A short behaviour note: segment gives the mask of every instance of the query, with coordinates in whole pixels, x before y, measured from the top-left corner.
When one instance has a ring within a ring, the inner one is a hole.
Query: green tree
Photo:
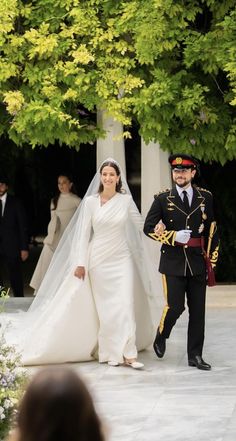
[[[193,1],[154,0],[147,2],[134,1],[125,3],[122,27],[127,29],[132,29],[132,39],[135,50],[136,65],[139,76],[145,83],[135,95],[134,112],[140,124],[140,132],[146,141],[157,140],[161,143],[162,148],[171,151],[183,151],[194,154],[205,161],[214,159],[223,163],[228,159],[234,158],[236,154],[235,122],[236,40],[236,13],[234,0],[224,2],[211,0]],[[127,19],[129,7],[131,11]]]
[[[129,137],[129,128],[135,118],[140,127],[140,133],[146,141],[158,140],[163,148],[172,151],[180,150],[193,153],[200,158],[207,160],[215,159],[222,163],[236,156],[236,140],[234,110],[236,103],[235,21],[236,15],[235,0],[199,0],[34,0],[30,1],[2,0],[0,8],[1,25],[0,30],[0,83],[1,87],[0,102],[0,134],[6,133],[16,144],[47,145],[56,141],[78,147],[80,143],[93,142],[103,131],[96,125],[96,108],[102,108],[126,126],[125,135]]]

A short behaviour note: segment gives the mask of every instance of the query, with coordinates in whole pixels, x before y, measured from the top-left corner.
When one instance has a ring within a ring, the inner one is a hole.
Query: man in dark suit
[[[18,199],[7,193],[8,189],[8,180],[6,176],[0,174],[0,285],[3,286],[2,265],[5,264],[9,272],[10,283],[15,297],[23,297],[24,295],[21,262],[26,260],[28,257],[28,240],[26,216],[23,207]]]
[[[211,366],[203,360],[202,354],[204,339],[205,317],[205,300],[207,279],[206,274],[206,249],[211,263],[214,267],[218,258],[218,238],[214,219],[212,194],[208,191],[192,185],[192,181],[199,169],[199,164],[196,159],[188,155],[178,154],[169,157],[174,185],[172,189],[160,193],[154,197],[154,201],[145,219],[144,231],[147,236],[162,243],[159,271],[162,273],[164,292],[166,303],[153,345],[157,356],[163,358],[166,348],[166,340],[169,336],[173,327],[185,308],[185,296],[186,294],[189,313],[187,349],[189,366],[193,366],[203,370],[210,370]],[[161,220],[164,225],[164,231],[160,224]]]

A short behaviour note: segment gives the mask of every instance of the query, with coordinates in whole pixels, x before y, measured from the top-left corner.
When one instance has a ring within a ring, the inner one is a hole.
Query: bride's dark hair
[[[113,167],[116,172],[117,176],[119,176],[119,180],[117,184],[116,185],[116,191],[120,193],[122,192],[122,183],[120,175],[121,174],[118,166],[115,162],[111,161],[106,161],[104,162],[103,162],[100,168],[100,174],[101,174],[104,167],[108,166]],[[99,188],[98,191],[100,193],[102,192],[104,188],[102,183],[100,182]]]

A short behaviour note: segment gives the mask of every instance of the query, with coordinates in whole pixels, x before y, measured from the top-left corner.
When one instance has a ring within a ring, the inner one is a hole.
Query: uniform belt
[[[199,247],[204,248],[204,238],[202,237],[198,238],[190,238],[188,242],[184,244],[185,243],[175,242],[176,245],[187,247]]]

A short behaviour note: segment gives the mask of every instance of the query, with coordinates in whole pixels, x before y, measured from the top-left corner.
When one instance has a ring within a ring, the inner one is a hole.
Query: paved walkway
[[[161,360],[157,359],[151,347],[140,354],[140,361],[145,362],[145,368],[139,372],[127,367],[120,366],[116,368],[110,367],[105,364],[100,365],[96,362],[78,363],[70,365],[85,378],[94,397],[97,409],[104,421],[108,434],[107,441],[235,441],[236,437],[236,361],[235,338],[236,308],[236,286],[218,286],[208,290],[206,332],[204,355],[206,361],[212,363],[213,369],[209,372],[201,371],[187,366],[186,353],[186,332],[187,312],[183,314],[177,323],[168,342],[166,356]],[[7,304],[8,310],[27,309],[32,299],[28,297],[22,299],[11,298]],[[37,367],[27,369],[33,374]]]

